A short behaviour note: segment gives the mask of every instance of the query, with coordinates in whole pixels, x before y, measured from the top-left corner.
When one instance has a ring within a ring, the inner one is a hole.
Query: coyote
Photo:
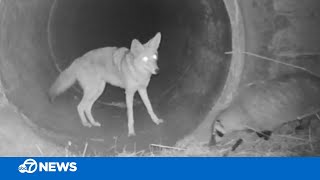
[[[159,31],[155,36],[145,44],[143,44],[136,39],[132,40],[130,49],[123,47],[119,48],[115,47],[106,47],[90,51],[78,58],[67,68],[61,73],[50,89],[48,94],[51,102],[53,102],[54,98],[68,89],[77,81],[83,90],[83,97],[77,108],[82,123],[84,127],[101,126],[99,122],[95,121],[91,113],[91,110],[94,103],[97,100],[104,90],[106,83],[125,89],[128,121],[128,136],[135,136],[133,110],[133,101],[134,95],[137,90],[153,122],[158,125],[164,121],[158,118],[154,112],[147,93],[147,88],[152,75],[158,74],[159,70],[157,63],[158,57],[158,50],[161,39],[161,34]]]

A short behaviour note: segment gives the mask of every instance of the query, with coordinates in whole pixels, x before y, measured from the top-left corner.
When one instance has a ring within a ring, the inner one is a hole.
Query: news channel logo
[[[36,161],[33,159],[28,159],[24,161],[23,164],[19,165],[18,169],[20,173],[26,173],[30,174],[34,173],[37,169],[38,165]]]
[[[77,170],[77,163],[75,162],[38,162],[33,159],[29,158],[30,159],[26,159],[22,164],[18,166],[18,171],[23,174],[25,173],[28,174],[32,174],[36,172],[76,172]]]

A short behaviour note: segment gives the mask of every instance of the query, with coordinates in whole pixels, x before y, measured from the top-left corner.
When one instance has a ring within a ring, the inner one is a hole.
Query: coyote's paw
[[[136,136],[135,132],[129,132],[128,135],[128,137],[131,137]]]
[[[83,122],[82,120],[82,125],[85,127],[90,127],[88,128],[92,127],[92,124],[88,122]]]
[[[156,118],[158,119],[153,120],[155,124],[159,125],[160,124],[164,122],[162,119]]]
[[[96,121],[91,123],[92,125],[97,127],[101,127],[101,124],[98,122]]]

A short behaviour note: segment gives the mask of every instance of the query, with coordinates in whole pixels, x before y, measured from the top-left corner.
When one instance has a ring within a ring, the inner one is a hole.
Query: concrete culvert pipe
[[[117,143],[118,149],[122,147],[144,149],[151,143],[168,145],[172,145],[199,126],[212,108],[221,94],[227,80],[231,62],[231,55],[226,55],[225,51],[231,51],[232,46],[231,25],[225,3],[221,0],[207,1],[181,0],[177,1],[167,0],[67,0],[35,0],[31,1],[19,0],[1,0],[0,5],[1,29],[0,40],[1,64],[0,68],[2,84],[6,92],[8,99],[51,139],[60,144],[64,144],[69,141],[78,142],[79,148],[87,141],[92,151],[103,152]],[[152,122],[138,95],[136,95],[134,109],[136,138],[127,138],[127,124],[126,109],[121,106],[125,103],[124,90],[107,85],[106,90],[93,107],[93,117],[103,125],[99,128],[90,128],[82,127],[76,108],[82,95],[80,88],[76,85],[57,98],[52,105],[48,100],[47,93],[48,89],[58,75],[60,71],[67,67],[74,59],[93,49],[108,46],[122,46],[129,47],[132,39],[136,38],[145,43],[159,31],[163,34],[159,54],[159,60],[160,74],[153,77],[148,88],[150,99],[157,114],[166,122],[158,127]]]

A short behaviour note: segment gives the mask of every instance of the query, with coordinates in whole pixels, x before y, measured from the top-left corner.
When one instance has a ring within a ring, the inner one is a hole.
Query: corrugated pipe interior
[[[0,45],[0,68],[2,84],[9,100],[22,112],[51,140],[62,145],[69,141],[80,145],[89,141],[91,150],[97,152],[104,152],[116,143],[118,148],[137,149],[148,149],[150,143],[172,145],[178,140],[192,132],[200,125],[216,103],[224,88],[228,77],[232,56],[224,53],[232,50],[232,29],[226,5],[222,0],[174,0],[55,0],[1,0],[0,5],[0,20],[1,24]],[[150,99],[158,116],[164,119],[165,123],[158,126],[152,122],[138,94],[135,97],[134,105],[135,127],[137,136],[133,138],[127,138],[127,120],[124,90],[107,85],[105,91],[94,105],[92,112],[95,119],[101,123],[102,127],[87,128],[82,126],[76,108],[82,96],[82,91],[79,85],[75,85],[59,97],[51,104],[48,100],[47,93],[50,86],[57,77],[61,70],[65,69],[76,58],[93,49],[108,46],[129,47],[132,39],[136,38],[145,43],[157,32],[162,32],[162,40],[159,52],[159,60],[160,74],[152,78],[148,88]]]

